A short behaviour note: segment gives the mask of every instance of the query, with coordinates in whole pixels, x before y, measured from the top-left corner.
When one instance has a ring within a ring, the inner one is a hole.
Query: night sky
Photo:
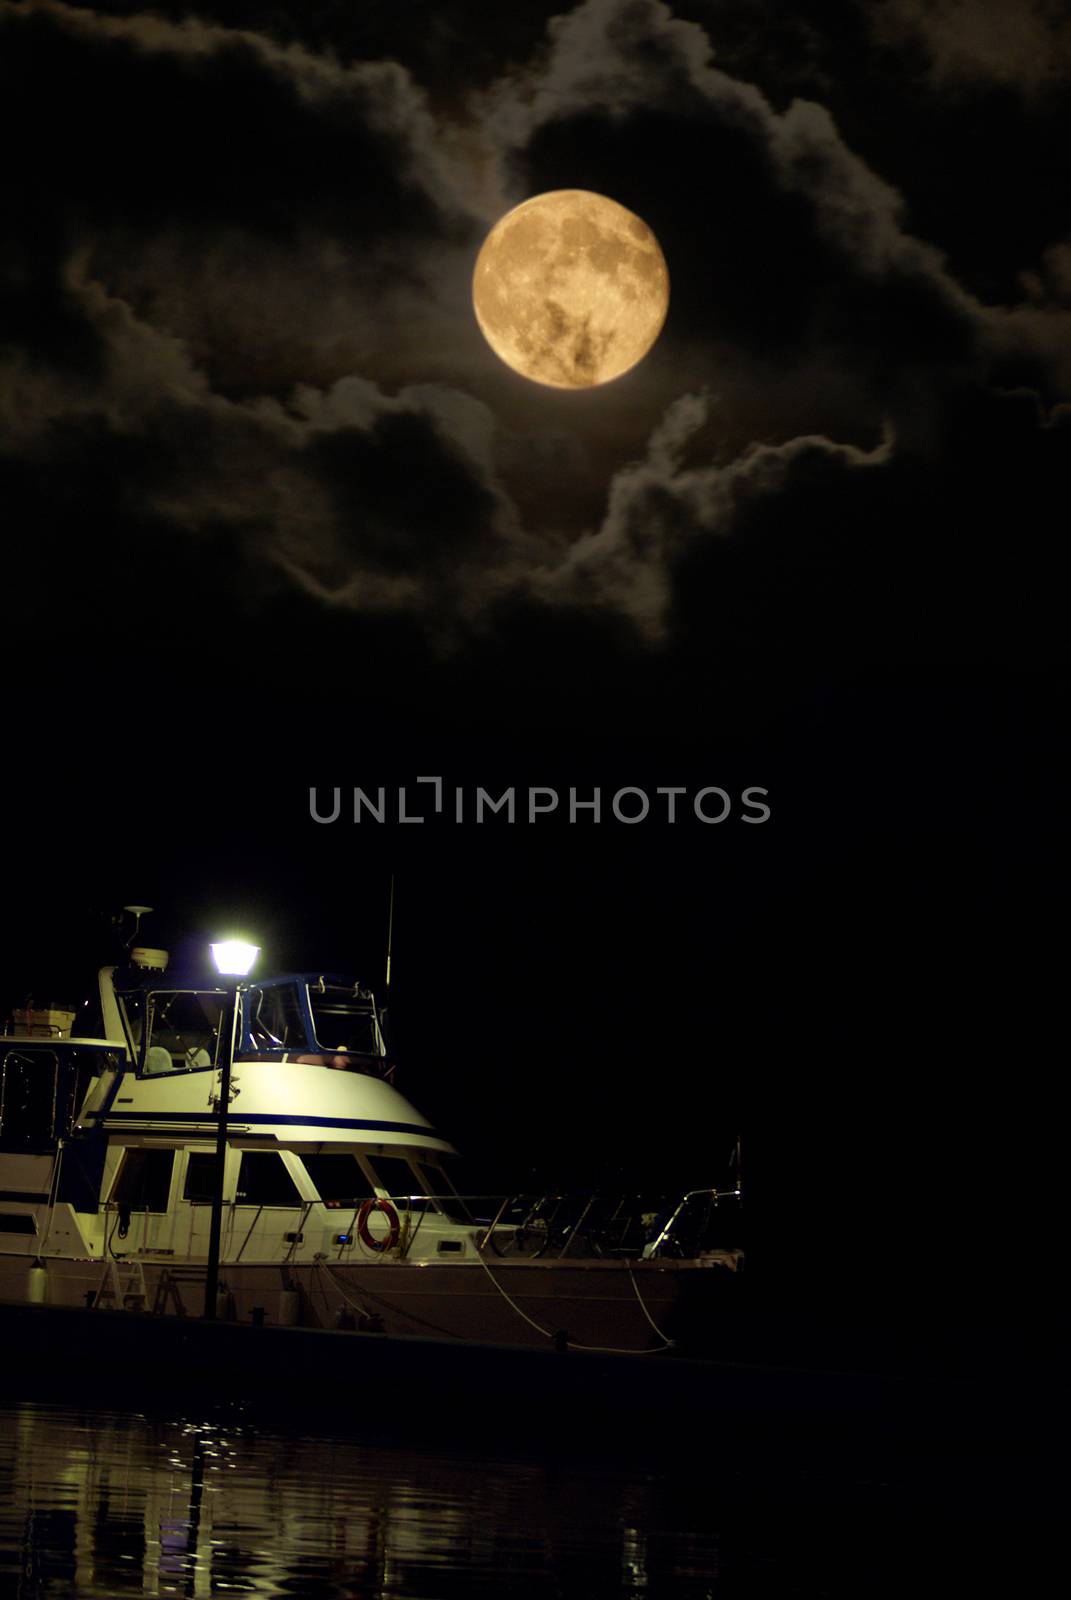
[[[107,912],[132,899],[159,908],[144,932],[178,952],[241,919],[273,968],[327,966],[380,984],[389,880],[396,877],[394,1020],[403,1089],[500,1182],[721,1182],[736,1131],[743,1130],[754,1258],[788,1282],[841,1282],[1002,1310],[1047,1291],[1061,1156],[1053,1117],[1065,1035],[1061,934],[1063,557],[1071,386],[1071,21],[1058,0],[808,0],[786,9],[760,0],[588,0],[572,9],[466,0],[84,6],[0,1],[0,104],[6,160],[0,310],[0,507],[5,533],[5,1005],[78,990],[104,944]],[[596,189],[641,215],[665,251],[672,292],[664,334],[641,366],[604,388],[571,393],[534,386],[499,363],[475,327],[469,289],[475,255],[494,220],[529,195],[556,188]],[[395,794],[430,774],[453,790],[556,787],[563,807],[536,823],[348,822],[351,786]],[[725,788],[734,806],[724,823],[667,822],[657,787]],[[603,791],[604,820],[562,821],[570,788]],[[630,826],[609,813],[624,786],[651,796],[651,816]],[[344,789],[338,823],[309,819],[311,787]],[[767,789],[770,821],[749,826],[738,801],[748,785]]]

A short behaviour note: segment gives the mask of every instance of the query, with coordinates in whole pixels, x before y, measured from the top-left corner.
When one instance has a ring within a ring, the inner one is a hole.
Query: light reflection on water
[[[527,1595],[644,1593],[648,1580],[647,1486],[641,1477],[401,1449],[346,1440],[278,1434],[249,1426],[25,1405],[0,1413],[0,1474],[10,1484],[0,1521],[0,1583],[23,1600],[48,1594],[108,1596],[128,1593],[189,1596],[231,1593],[336,1597],[444,1597],[486,1593]],[[706,1594],[717,1571],[717,1539],[710,1534],[682,1534],[653,1556],[657,1567],[674,1569],[683,1593]]]
[[[802,1477],[775,1483],[661,1462],[656,1468],[543,1459],[529,1460],[278,1431],[241,1419],[146,1415],[25,1403],[0,1409],[0,1593],[28,1600],[50,1597],[285,1595],[318,1600],[445,1600],[473,1596],[563,1597],[678,1596],[688,1600],[749,1596],[874,1595],[913,1576],[916,1591],[932,1580],[965,1576],[961,1549],[947,1569],[931,1554],[924,1573],[913,1558],[913,1536],[924,1544],[945,1515],[906,1509],[901,1494],[879,1476],[833,1485]]]

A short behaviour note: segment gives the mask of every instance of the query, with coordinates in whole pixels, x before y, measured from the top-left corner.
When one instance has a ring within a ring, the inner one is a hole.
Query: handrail
[[[235,1258],[235,1263],[239,1262],[264,1209],[264,1205],[260,1203]]]
[[[711,1214],[721,1201],[738,1201],[743,1197],[740,1186],[689,1190],[675,1202],[671,1196],[628,1192],[592,1193],[497,1196],[456,1196],[471,1206],[481,1226],[476,1242],[479,1254],[501,1254],[495,1243],[496,1235],[516,1236],[521,1253],[549,1254],[558,1260],[578,1251],[586,1239],[596,1254],[628,1255],[637,1260],[659,1256],[676,1233],[689,1205],[702,1197],[709,1199]],[[656,1216],[663,1218],[652,1235],[651,1224]],[[430,1204],[441,1204],[441,1196],[427,1196]],[[699,1231],[705,1232],[712,1219],[708,1214]],[[492,1221],[484,1220],[493,1208]]]
[[[731,1190],[719,1190],[715,1188],[706,1188],[689,1191],[684,1195],[656,1238],[646,1247],[645,1254],[649,1257],[655,1256],[663,1242],[671,1236],[674,1225],[689,1201],[697,1197],[707,1195],[716,1200],[723,1198],[740,1198],[742,1190],[738,1187]]]
[[[452,1189],[442,1193],[417,1192],[389,1197],[408,1222],[402,1254],[408,1254],[430,1215],[468,1229],[478,1255],[554,1260],[597,1257],[636,1261],[657,1259],[665,1253],[697,1254],[711,1244],[727,1247],[741,1243],[722,1239],[713,1209],[719,1201],[741,1199],[740,1187],[687,1190],[680,1198],[631,1190],[490,1194],[466,1195]],[[343,1217],[361,1202],[353,1195],[337,1202],[306,1199],[278,1208],[252,1204],[253,1215],[243,1239],[234,1240],[228,1232],[231,1247],[238,1246],[234,1261],[243,1260],[266,1210],[283,1223],[278,1213],[301,1213],[297,1228],[288,1220],[286,1227],[300,1236],[314,1211],[326,1204],[342,1226]],[[105,1234],[111,1246],[112,1222],[123,1210],[114,1199],[100,1202]],[[292,1265],[300,1255],[296,1236],[284,1248],[284,1265]],[[133,1214],[142,1218],[141,1249],[147,1248],[148,1213],[140,1208]],[[237,1202],[228,1201],[224,1208],[231,1230],[238,1219]],[[705,1197],[711,1204],[686,1217],[688,1206]],[[354,1233],[357,1210],[345,1232]],[[126,1252],[138,1249],[131,1241]]]
[[[576,1222],[566,1226],[566,1237],[558,1254],[559,1259],[563,1259],[580,1234],[580,1229],[597,1197],[596,1194],[592,1194]]]
[[[488,1244],[495,1228],[499,1225],[504,1213],[514,1197],[507,1195],[503,1199],[498,1212],[493,1220],[476,1241],[476,1248],[481,1254]],[[438,1199],[434,1196],[427,1196],[431,1199]],[[464,1202],[465,1197],[457,1196]]]

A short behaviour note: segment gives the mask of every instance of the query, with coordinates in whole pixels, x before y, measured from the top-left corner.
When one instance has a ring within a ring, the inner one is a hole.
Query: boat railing
[[[428,1219],[437,1214],[473,1230],[480,1255],[501,1259],[528,1260],[693,1258],[711,1250],[739,1250],[739,1189],[706,1188],[688,1191],[682,1196],[590,1191],[500,1195],[421,1192],[389,1196],[392,1204],[406,1220],[402,1234],[409,1249]],[[150,1246],[150,1208],[109,1200],[102,1203],[107,1255],[117,1256],[151,1249],[154,1256],[173,1252]],[[288,1239],[298,1238],[288,1214],[301,1208],[303,1229],[315,1200],[280,1208]],[[352,1197],[319,1202],[335,1212],[353,1209],[355,1222],[367,1198]],[[228,1196],[224,1210],[233,1213],[242,1203]]]
[[[476,1244],[483,1255],[562,1259],[606,1256],[627,1259],[697,1255],[710,1248],[738,1248],[739,1188],[690,1190],[682,1196],[592,1192],[505,1196],[496,1202],[470,1197],[466,1202],[481,1230]]]
[[[712,1214],[721,1202],[735,1201],[738,1207],[742,1197],[742,1189],[738,1185],[731,1189],[712,1188],[689,1191],[684,1195],[645,1249],[645,1254],[648,1258],[664,1254],[678,1254],[690,1245],[689,1253],[699,1253],[700,1243],[712,1220]],[[688,1218],[690,1208],[701,1213]],[[706,1208],[706,1218],[701,1215],[704,1201]]]

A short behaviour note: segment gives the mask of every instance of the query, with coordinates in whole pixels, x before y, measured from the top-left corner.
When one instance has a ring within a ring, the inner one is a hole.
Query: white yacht
[[[96,1002],[76,1011],[22,1007],[0,1038],[0,1300],[200,1317],[205,1309],[214,1203],[220,1231],[218,1317],[232,1320],[619,1351],[702,1349],[743,1253],[709,1225],[734,1215],[740,1187],[701,1190],[665,1204],[593,1195],[491,1198],[462,1195],[450,1175],[455,1148],[399,1091],[373,993],[348,977],[295,972],[234,983],[170,969],[166,952],[137,946],[123,964],[100,969]],[[228,1079],[221,1213],[217,1193],[222,1090]]]

